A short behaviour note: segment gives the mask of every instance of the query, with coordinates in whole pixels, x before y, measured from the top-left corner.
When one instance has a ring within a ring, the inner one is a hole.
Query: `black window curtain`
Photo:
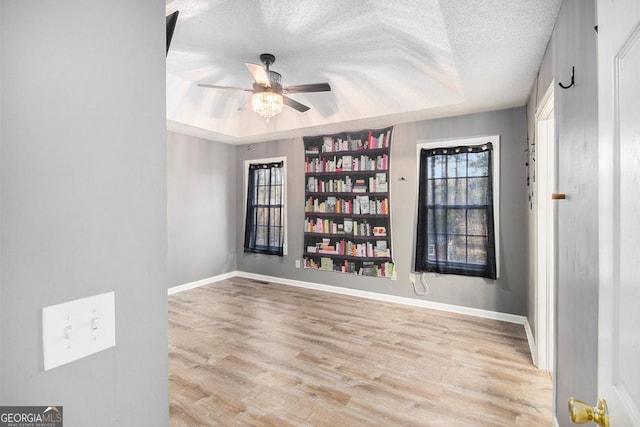
[[[284,179],[283,162],[275,162],[273,163],[253,164],[249,165],[248,177],[247,200],[244,252],[259,253],[284,256],[284,206],[283,199]]]
[[[415,271],[474,276],[496,279],[496,264],[493,207],[493,175],[492,160],[493,148],[491,142],[480,145],[426,149],[422,149],[420,156],[418,216],[415,262]]]

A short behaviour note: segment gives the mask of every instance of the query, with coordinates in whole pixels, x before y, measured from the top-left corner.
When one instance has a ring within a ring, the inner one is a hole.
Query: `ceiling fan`
[[[239,108],[240,110],[247,109],[250,104],[252,109],[261,116],[267,119],[274,117],[282,111],[284,104],[300,112],[305,112],[311,108],[290,98],[285,94],[296,93],[302,93],[331,91],[331,86],[327,83],[322,83],[282,86],[282,77],[280,73],[270,70],[269,66],[275,62],[275,56],[268,53],[264,53],[260,55],[260,59],[264,66],[250,63],[245,63],[254,80],[253,89],[217,85],[204,83],[198,83],[198,86],[209,88],[239,90],[252,92],[250,103],[245,104]]]

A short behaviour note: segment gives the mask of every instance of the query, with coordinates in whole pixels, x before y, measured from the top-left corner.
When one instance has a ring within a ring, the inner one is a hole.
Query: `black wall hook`
[[[572,87],[575,83],[574,79],[575,67],[572,67],[572,70],[571,81],[569,85],[564,85],[564,84],[560,82],[558,83],[560,87],[564,89],[568,89]]]

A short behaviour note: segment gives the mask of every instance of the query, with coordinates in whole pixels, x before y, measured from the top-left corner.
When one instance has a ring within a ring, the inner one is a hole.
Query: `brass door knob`
[[[606,402],[604,399],[600,399],[597,406],[592,407],[583,402],[572,397],[568,401],[571,423],[584,423],[593,422],[598,425],[604,427],[610,427],[608,411]]]

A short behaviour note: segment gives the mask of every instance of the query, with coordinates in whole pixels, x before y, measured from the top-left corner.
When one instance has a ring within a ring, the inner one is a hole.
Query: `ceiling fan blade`
[[[261,86],[269,88],[271,85],[270,81],[265,69],[259,65],[250,63],[246,63],[247,68],[255,81]]]
[[[317,84],[312,84],[292,85],[283,87],[283,93],[293,93],[314,92],[322,92],[331,91],[331,86],[327,83],[315,83]]]
[[[175,11],[166,17],[166,55],[168,55],[168,51],[171,43],[178,17],[180,11]]]
[[[286,96],[283,96],[283,103],[288,106],[295,109],[300,112],[305,112],[307,111],[311,108],[294,100]]]
[[[204,83],[198,83],[197,86],[202,87],[219,89],[240,90],[244,91],[253,92],[253,90],[252,89],[236,87],[215,85]]]

